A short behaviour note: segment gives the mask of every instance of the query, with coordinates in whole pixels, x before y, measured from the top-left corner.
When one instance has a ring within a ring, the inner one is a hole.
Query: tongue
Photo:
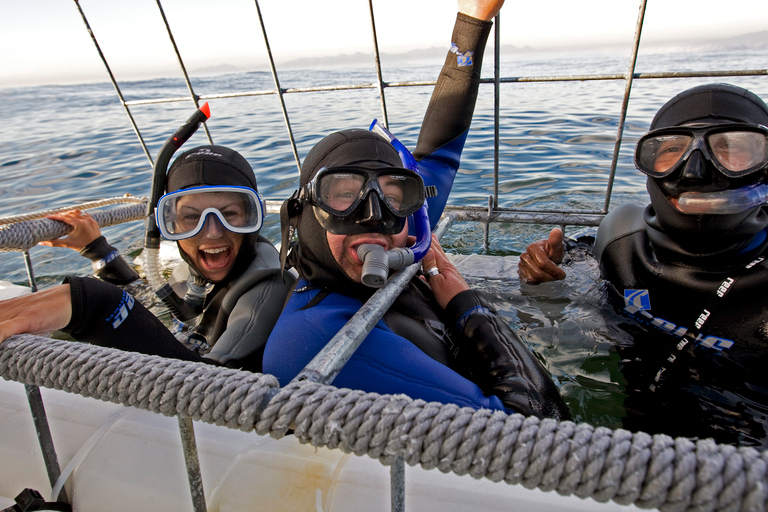
[[[221,252],[213,253],[202,251],[201,253],[202,259],[205,265],[209,268],[220,268],[226,266],[229,260],[230,251],[226,250]]]

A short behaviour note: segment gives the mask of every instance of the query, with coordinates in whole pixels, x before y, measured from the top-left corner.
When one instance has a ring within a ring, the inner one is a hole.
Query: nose
[[[682,179],[697,180],[712,179],[712,165],[709,161],[699,149],[695,149],[691,154],[688,159],[684,162],[680,177]]]
[[[380,208],[379,200],[375,193],[369,193],[365,201],[362,218],[357,222],[367,224],[380,222],[382,219],[381,206]]]
[[[203,227],[202,231],[205,238],[212,239],[217,239],[222,237],[225,229],[215,214],[209,213],[206,217]]]

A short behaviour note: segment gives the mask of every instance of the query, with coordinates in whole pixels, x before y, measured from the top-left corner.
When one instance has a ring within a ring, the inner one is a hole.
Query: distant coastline
[[[678,40],[641,42],[641,47],[655,51],[728,51],[745,50],[768,51],[768,30],[720,39]],[[373,53],[357,52],[325,56],[317,56],[294,59],[276,63],[280,69],[299,69],[338,66],[367,65],[373,61]],[[435,46],[428,48],[416,49],[401,53],[381,53],[380,58],[383,66],[388,67],[404,61],[419,61],[441,63],[446,53],[446,48]],[[527,46],[522,47],[506,44],[501,46],[501,55],[525,54],[570,51],[595,51],[625,48],[626,45],[611,44],[572,46],[533,47]],[[267,66],[249,70],[229,64],[224,63],[218,65],[196,68],[191,73],[202,75],[233,73],[245,71],[268,71]]]

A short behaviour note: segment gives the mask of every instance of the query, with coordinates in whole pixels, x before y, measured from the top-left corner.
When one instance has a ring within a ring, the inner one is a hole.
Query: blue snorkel
[[[410,217],[414,227],[417,240],[413,246],[406,248],[398,248],[386,251],[381,246],[374,244],[363,244],[357,248],[358,255],[363,262],[362,281],[365,285],[377,288],[382,286],[386,281],[390,269],[400,269],[422,260],[431,246],[431,229],[428,216],[426,199],[423,206]],[[418,173],[416,162],[409,150],[386,129],[378,120],[374,120],[369,129],[389,141],[399,154],[404,167]]]

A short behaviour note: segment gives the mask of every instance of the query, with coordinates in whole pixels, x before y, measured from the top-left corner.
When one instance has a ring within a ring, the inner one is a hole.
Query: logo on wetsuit
[[[625,289],[624,294],[625,305],[623,311],[632,318],[642,324],[651,326],[675,337],[682,338],[688,331],[687,327],[680,326],[661,318],[655,317],[649,313],[650,308],[650,298],[648,290]],[[711,336],[705,336],[699,332],[693,340],[699,345],[720,351],[731,348],[734,344],[732,340]],[[705,309],[695,322],[696,329],[701,329],[711,313]],[[725,292],[730,285],[726,279],[721,288],[725,287]]]
[[[133,308],[135,300],[131,295],[124,291],[123,292],[120,303],[113,313],[106,318],[106,321],[112,324],[113,329],[116,329],[128,317],[129,311]]]
[[[472,51],[462,52],[458,49],[458,47],[455,43],[451,43],[450,53],[451,52],[457,55],[457,64],[459,67],[466,66],[471,66],[473,63],[472,57],[474,53]]]

